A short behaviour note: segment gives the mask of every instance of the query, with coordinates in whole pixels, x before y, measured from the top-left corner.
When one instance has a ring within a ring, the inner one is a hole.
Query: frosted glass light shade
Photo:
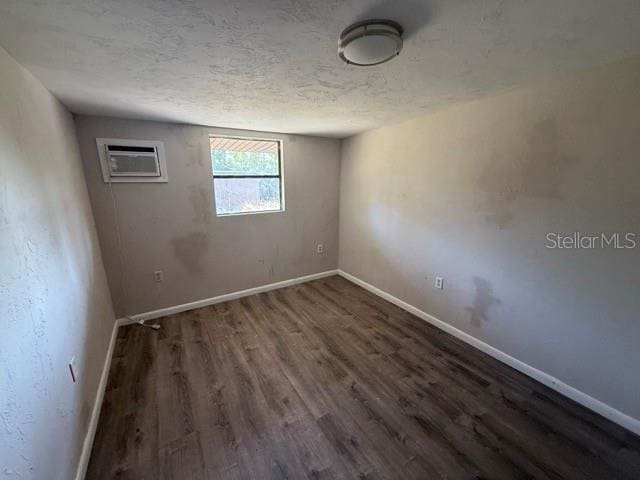
[[[349,64],[361,66],[369,66],[381,64],[393,58],[399,54],[403,46],[402,35],[403,31],[401,26],[394,22],[386,20],[368,20],[351,25],[341,33],[338,52],[341,59]]]

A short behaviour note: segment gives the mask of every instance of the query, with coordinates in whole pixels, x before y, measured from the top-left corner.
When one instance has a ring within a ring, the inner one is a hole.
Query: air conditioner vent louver
[[[129,140],[98,138],[97,143],[104,180],[107,183],[117,182],[126,183],[136,183],[167,182],[166,166],[163,143],[155,141]]]
[[[138,152],[153,153],[156,151],[154,147],[135,146],[127,145],[107,145],[108,151],[113,152]]]

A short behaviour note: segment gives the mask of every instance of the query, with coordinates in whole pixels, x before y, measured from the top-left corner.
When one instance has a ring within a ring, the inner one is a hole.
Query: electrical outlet
[[[73,356],[68,365],[73,383],[76,383],[77,379],[77,369],[76,358],[77,357]]]
[[[324,249],[323,244],[319,243],[318,245],[317,243],[317,252],[318,254],[322,254],[324,251]]]
[[[435,287],[442,290],[443,288],[443,281],[444,283],[443,277],[437,276],[435,278]]]
[[[153,275],[155,283],[156,282],[162,282],[163,280],[163,271],[159,270],[156,271],[155,270]]]

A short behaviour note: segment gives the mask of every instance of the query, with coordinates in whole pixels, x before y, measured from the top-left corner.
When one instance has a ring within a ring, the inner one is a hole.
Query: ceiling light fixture
[[[402,35],[404,30],[398,23],[388,20],[366,20],[351,25],[341,32],[339,44],[338,54],[341,59],[348,64],[360,66],[371,66],[380,64],[390,60],[399,54],[403,45]]]

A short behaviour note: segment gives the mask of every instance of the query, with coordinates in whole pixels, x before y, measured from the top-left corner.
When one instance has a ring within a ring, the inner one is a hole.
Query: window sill
[[[232,217],[243,216],[254,215],[267,214],[284,213],[286,209],[280,209],[278,210],[270,210],[258,211],[242,212],[234,213],[216,214],[216,218]]]

